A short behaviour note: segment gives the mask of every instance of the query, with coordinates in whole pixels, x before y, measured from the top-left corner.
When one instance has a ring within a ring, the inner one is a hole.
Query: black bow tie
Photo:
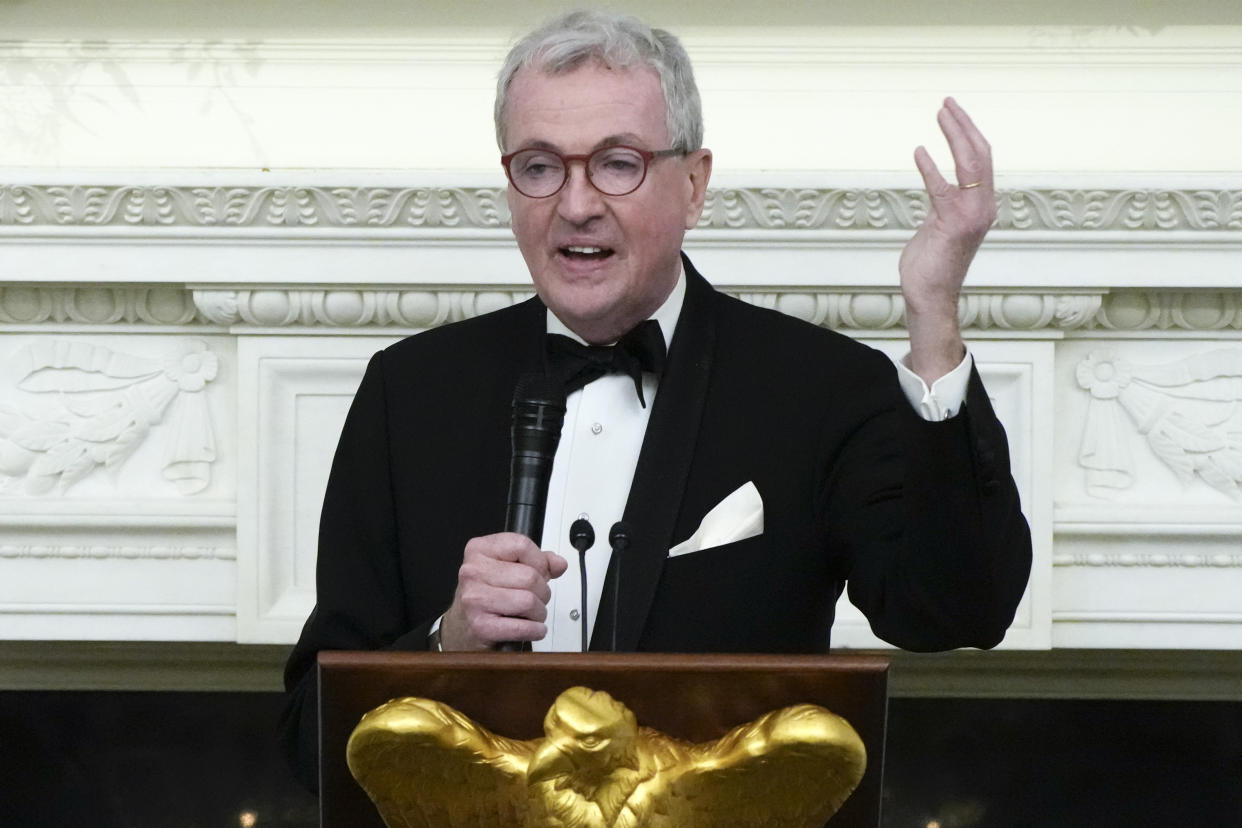
[[[598,378],[611,373],[627,373],[633,380],[640,403],[646,407],[642,386],[642,372],[662,373],[666,360],[666,345],[658,323],[654,320],[647,320],[629,331],[614,346],[599,346],[585,345],[567,336],[556,334],[547,334],[547,350],[549,373],[554,380],[563,382],[566,395],[581,388]]]

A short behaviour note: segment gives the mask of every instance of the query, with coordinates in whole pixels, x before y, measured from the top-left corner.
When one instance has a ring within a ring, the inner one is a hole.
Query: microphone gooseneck
[[[559,441],[566,408],[563,391],[542,374],[523,374],[515,387],[512,404],[510,485],[507,500],[504,530],[525,535],[537,544],[541,541],[547,494],[553,461]],[[519,650],[529,648],[529,642],[502,642],[497,648],[503,650]]]
[[[581,651],[586,652],[589,648],[588,599],[586,565],[586,553],[593,545],[595,541],[595,533],[591,524],[584,518],[577,518],[570,527],[570,543],[578,551],[580,570],[581,630]]]
[[[615,523],[610,529],[609,538],[614,565],[611,648],[613,652],[617,652],[617,631],[619,610],[621,574],[624,554],[631,545],[632,531],[628,522],[622,520]]]

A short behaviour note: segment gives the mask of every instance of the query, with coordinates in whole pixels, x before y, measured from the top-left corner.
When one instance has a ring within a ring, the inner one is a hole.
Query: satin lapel
[[[672,540],[676,522],[695,449],[715,351],[716,331],[712,289],[683,255],[687,281],[686,296],[644,438],[624,514],[633,531],[633,544],[621,563],[617,649],[623,652],[637,649]],[[618,561],[614,557],[608,570],[590,648],[606,650],[611,648],[614,583]]]

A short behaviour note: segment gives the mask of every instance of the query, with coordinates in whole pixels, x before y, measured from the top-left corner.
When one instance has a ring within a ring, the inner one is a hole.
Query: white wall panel
[[[314,604],[316,555],[319,515],[336,442],[355,391],[371,354],[390,343],[393,339],[357,338],[297,338],[274,336],[246,336],[239,340],[242,397],[249,402],[240,408],[243,437],[240,444],[245,485],[238,518],[238,641],[253,643],[294,641]]]

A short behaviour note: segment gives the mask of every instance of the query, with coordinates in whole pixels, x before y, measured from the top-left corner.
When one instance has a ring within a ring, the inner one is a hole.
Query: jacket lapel
[[[591,645],[594,650],[611,649],[614,590],[620,564],[620,595],[616,637],[618,651],[633,651],[638,646],[674,534],[676,522],[695,449],[711,372],[716,336],[712,289],[683,254],[687,284],[685,299],[644,438],[624,514],[632,530],[632,545],[619,563],[615,555],[609,565]]]

